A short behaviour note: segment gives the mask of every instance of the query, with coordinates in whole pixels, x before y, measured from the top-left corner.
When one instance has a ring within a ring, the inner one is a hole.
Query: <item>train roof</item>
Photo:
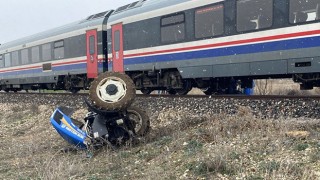
[[[108,21],[112,23],[114,21],[135,15],[140,14],[151,11],[171,6],[189,1],[193,1],[191,0],[140,0],[124,6],[120,7],[113,12]]]
[[[110,26],[114,24],[121,23],[121,22],[125,24],[129,22],[132,22],[147,18],[152,18],[153,14],[150,12],[161,11],[167,11],[163,8],[171,9],[181,5],[180,7],[187,8],[190,6],[188,5],[196,6],[200,6],[208,4],[212,4],[212,3],[224,1],[225,0],[170,0],[140,0],[124,6],[120,7],[114,11],[111,15],[108,20],[108,28],[110,28]]]
[[[190,0],[141,0],[119,7],[115,11],[111,10],[100,13],[95,14],[88,17],[82,20],[59,27],[23,38],[10,42],[0,45],[0,53],[10,48],[15,48],[19,46],[23,46],[26,44],[43,40],[44,39],[79,30],[86,30],[91,28],[95,26],[101,26],[105,23],[105,19],[108,18],[108,26],[120,22],[126,23],[131,18],[137,15],[142,15],[149,12],[165,8],[174,6],[180,4],[189,2],[191,3],[202,4],[224,1],[222,0],[204,0],[200,1]]]
[[[90,29],[90,27],[101,25],[101,27],[106,16],[108,16],[114,11],[110,10],[104,12],[91,15],[88,17],[82,20],[78,21],[59,27],[55,28],[42,32],[29,36],[9,42],[0,45],[0,51],[2,51],[12,47],[14,47],[41,40],[47,38],[52,37],[66,33],[82,29]]]

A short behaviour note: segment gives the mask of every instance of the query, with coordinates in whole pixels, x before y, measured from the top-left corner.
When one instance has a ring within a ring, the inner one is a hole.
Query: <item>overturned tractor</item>
[[[71,118],[73,110],[66,107],[58,107],[51,116],[51,123],[57,131],[65,140],[79,148],[100,147],[104,145],[109,145],[113,147],[119,146],[128,142],[135,142],[148,133],[150,128],[150,123],[149,118],[145,112],[140,108],[131,106],[136,96],[134,83],[127,75],[115,72],[107,72],[98,76],[91,84],[89,94],[90,100],[85,100],[88,107],[88,112],[84,119],[84,123],[75,123],[80,121]]]

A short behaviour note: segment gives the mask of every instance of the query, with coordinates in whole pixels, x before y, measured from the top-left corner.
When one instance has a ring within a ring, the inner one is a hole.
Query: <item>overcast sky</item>
[[[133,2],[138,0],[0,0],[0,5],[1,9],[0,14],[0,44],[40,32],[86,18],[89,15],[105,11],[111,9],[115,9],[120,6]]]

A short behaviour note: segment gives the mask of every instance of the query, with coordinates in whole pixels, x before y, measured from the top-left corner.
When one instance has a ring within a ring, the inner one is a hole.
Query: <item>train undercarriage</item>
[[[38,83],[12,84],[9,79],[9,81],[0,82],[0,91],[2,90],[6,92],[16,92],[24,90],[28,92],[28,91],[47,90],[51,90],[55,91],[60,90],[65,90],[74,93],[80,92],[78,91],[83,90],[88,90],[92,81],[93,80],[89,80],[86,78],[86,74],[82,74],[84,75],[75,75],[57,76],[52,79],[55,79],[54,82]]]
[[[237,79],[233,77],[217,78],[209,78],[187,79],[183,79],[177,69],[168,69],[164,71],[140,72],[138,73],[136,72],[129,75],[134,81],[137,89],[140,90],[144,94],[149,94],[155,90],[159,90],[163,93],[174,95],[186,95],[194,87],[201,89],[206,95],[219,94],[238,94],[242,92],[238,87],[245,88],[253,88],[253,79],[247,78],[239,78]]]
[[[303,90],[310,90],[314,88],[315,87],[320,87],[320,73],[309,73],[307,74],[294,74],[292,78],[294,82],[299,83],[300,83],[300,89]]]
[[[299,83],[301,90],[309,90],[315,87],[320,87],[320,73],[297,74],[291,75],[258,76],[232,77],[207,78],[189,79],[183,79],[177,69],[167,69],[164,71],[145,71],[137,72],[129,74],[129,75],[134,81],[137,89],[141,91],[144,94],[149,94],[156,90],[162,90],[160,93],[184,95],[186,94],[194,87],[198,88],[202,90],[204,94],[208,95],[219,94],[239,94],[244,93],[244,89],[250,89],[254,88],[254,79],[275,79],[292,78],[294,82]]]

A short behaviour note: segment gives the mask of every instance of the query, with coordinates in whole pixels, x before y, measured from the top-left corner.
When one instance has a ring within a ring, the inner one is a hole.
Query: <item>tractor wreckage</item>
[[[88,112],[84,118],[84,123],[71,118],[73,110],[68,107],[58,107],[54,112],[50,118],[52,125],[63,138],[78,149],[95,149],[107,145],[111,146],[113,148],[118,147],[127,143],[133,143],[138,142],[139,138],[147,135],[150,129],[150,121],[148,115],[141,109],[137,107],[131,106],[136,96],[134,83],[127,75],[115,72],[106,72],[99,75],[91,84],[89,92],[89,96],[90,100],[84,99],[88,107]]]

